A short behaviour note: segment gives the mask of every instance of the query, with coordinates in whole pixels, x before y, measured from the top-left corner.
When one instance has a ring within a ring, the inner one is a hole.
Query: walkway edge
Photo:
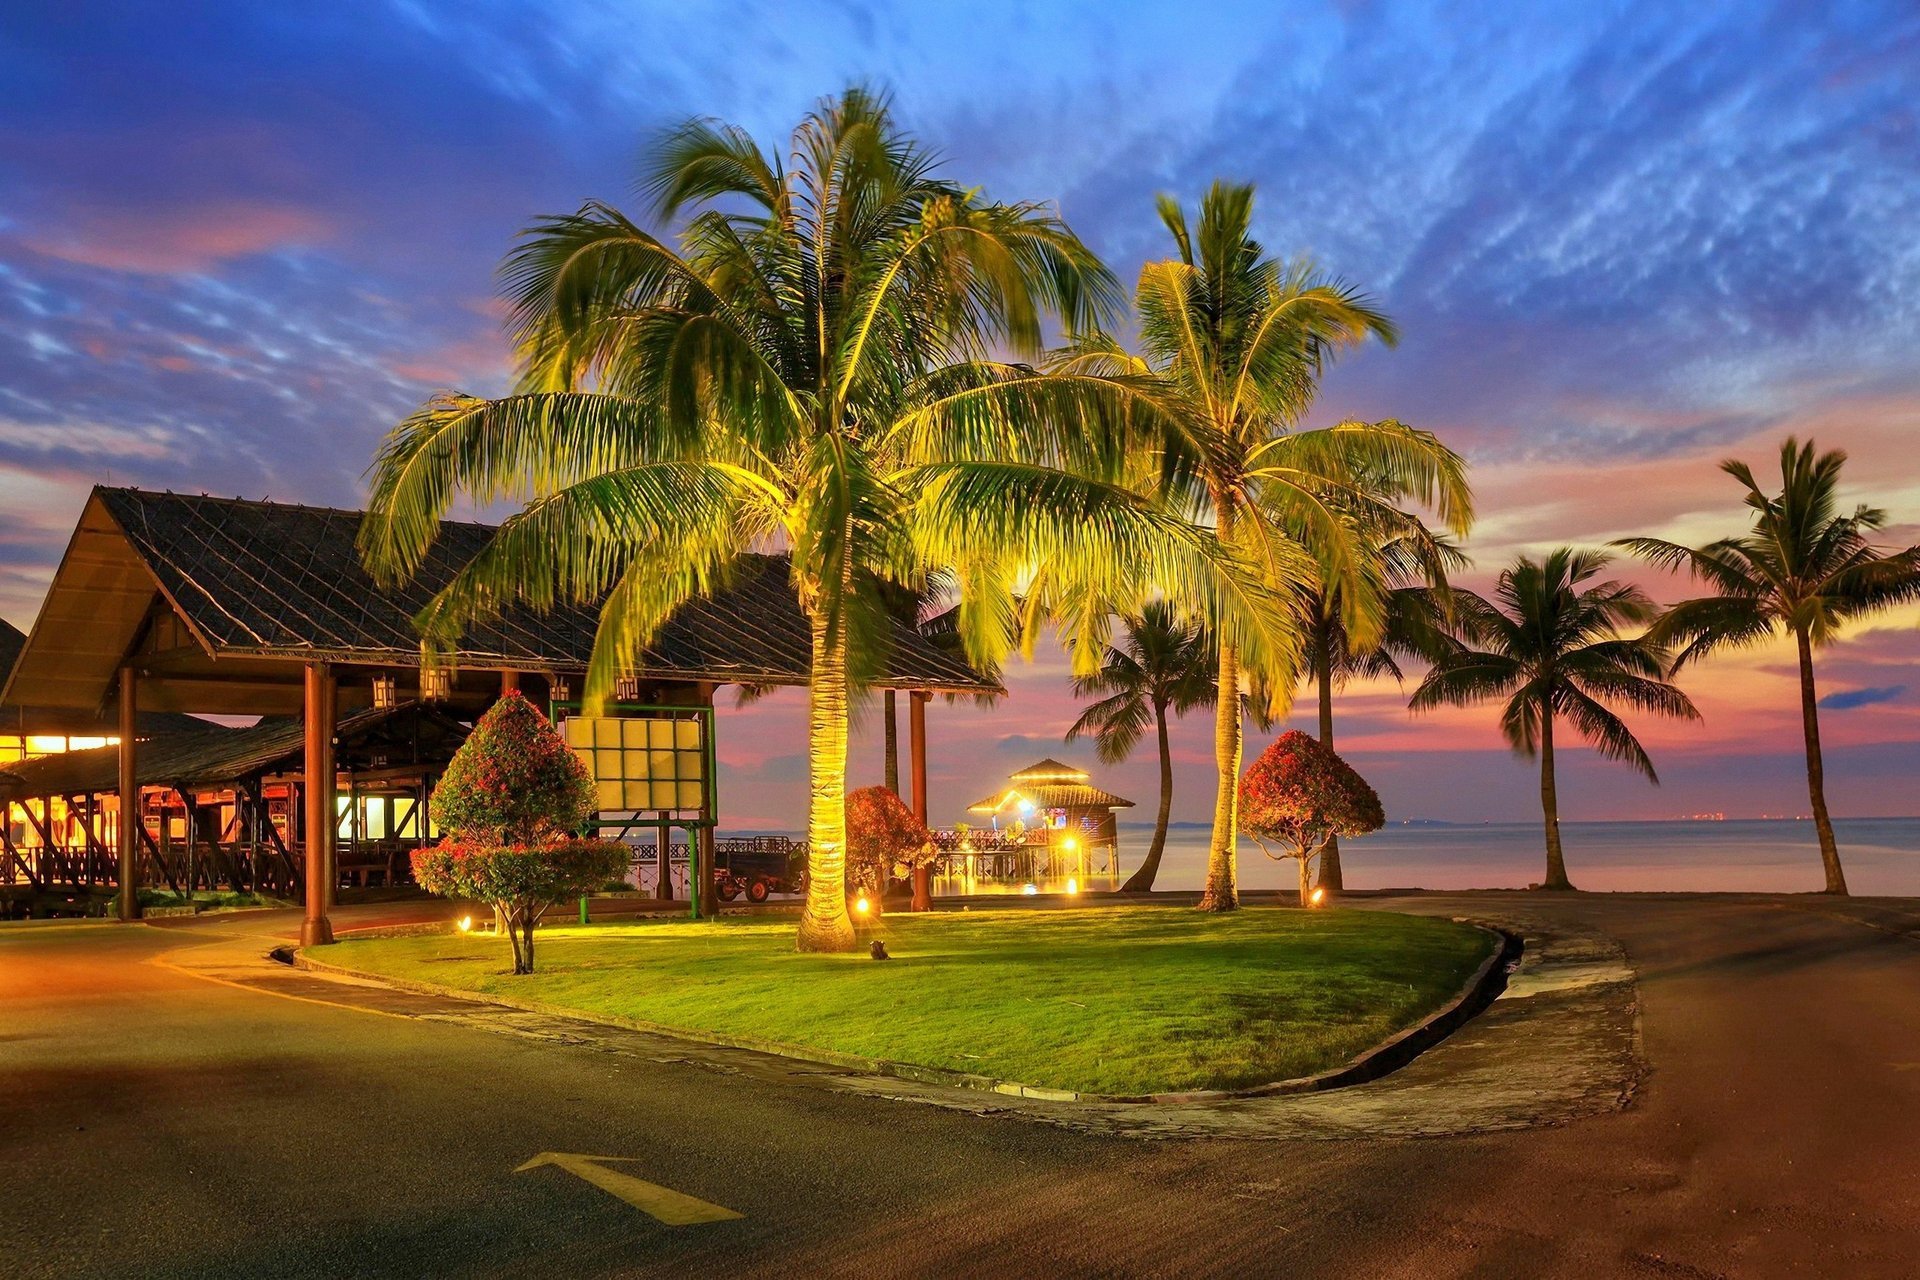
[[[1321,1073],[1232,1090],[1197,1090],[1134,1095],[1116,1095],[1049,1088],[944,1068],[860,1056],[744,1036],[691,1031],[605,1013],[367,972],[315,959],[305,948],[278,947],[272,956],[307,971],[380,984],[397,990],[492,1005],[545,1016],[611,1026],[697,1045],[746,1050],[818,1065],[929,1084],[997,1093],[1038,1101],[1098,1104],[1194,1104],[1324,1091],[1365,1083],[1398,1070],[1490,1006],[1506,987],[1507,977],[1524,950],[1521,935],[1486,921],[1461,918],[1456,920],[1491,935],[1497,945],[1450,1002],[1420,1022],[1398,1032],[1341,1065]],[[405,926],[405,933],[450,932],[450,927]],[[359,937],[382,936],[385,930],[355,931]]]

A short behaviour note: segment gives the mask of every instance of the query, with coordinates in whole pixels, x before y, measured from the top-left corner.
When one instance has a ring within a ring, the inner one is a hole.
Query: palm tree
[[[1211,646],[1202,626],[1178,617],[1170,604],[1158,600],[1145,606],[1138,616],[1125,621],[1122,645],[1108,647],[1099,670],[1074,680],[1075,696],[1099,698],[1078,717],[1065,736],[1069,742],[1091,734],[1101,761],[1114,764],[1127,759],[1150,723],[1156,731],[1160,772],[1160,796],[1153,838],[1143,863],[1122,886],[1122,892],[1150,892],[1164,853],[1173,795],[1173,779],[1168,730],[1168,711],[1178,716],[1212,703],[1215,695]]]
[[[1410,700],[1414,711],[1504,699],[1500,729],[1517,754],[1540,760],[1540,790],[1547,854],[1545,889],[1570,889],[1560,839],[1555,771],[1555,725],[1562,718],[1605,758],[1625,762],[1657,785],[1657,773],[1639,741],[1607,704],[1620,704],[1669,717],[1696,720],[1700,715],[1686,695],[1663,679],[1667,652],[1647,637],[1622,637],[1621,627],[1648,623],[1658,610],[1637,587],[1610,579],[1582,588],[1611,562],[1604,553],[1559,548],[1538,562],[1524,556],[1499,574],[1493,601],[1459,588],[1453,592],[1454,625],[1464,646],[1435,665]]]
[[[1391,512],[1371,544],[1376,562],[1368,579],[1385,591],[1385,620],[1373,645],[1358,645],[1344,622],[1338,599],[1340,588],[1315,590],[1307,600],[1306,676],[1314,682],[1318,705],[1318,739],[1323,746],[1334,750],[1333,693],[1349,679],[1390,677],[1397,682],[1405,680],[1401,660],[1414,659],[1435,663],[1456,647],[1446,632],[1448,617],[1448,573],[1470,563],[1452,542],[1405,513]],[[1344,890],[1338,836],[1329,836],[1322,852],[1319,887],[1331,895]]]
[[[1159,376],[1172,386],[1188,412],[1166,420],[1156,479],[1212,525],[1221,546],[1279,591],[1307,592],[1322,578],[1354,587],[1339,596],[1343,618],[1362,644],[1372,644],[1384,622],[1384,601],[1363,583],[1365,555],[1345,508],[1362,496],[1435,505],[1446,526],[1463,532],[1472,514],[1461,461],[1430,435],[1395,422],[1345,422],[1320,430],[1298,430],[1325,368],[1340,351],[1373,338],[1395,342],[1396,328],[1362,293],[1304,263],[1272,259],[1251,233],[1254,193],[1252,186],[1216,182],[1203,199],[1196,232],[1172,197],[1161,196],[1157,211],[1175,242],[1177,257],[1144,265],[1135,298],[1142,356],[1131,356],[1109,338],[1083,339],[1057,367],[1064,371]],[[1278,646],[1246,635],[1229,620],[1213,620],[1217,643],[1215,753],[1218,775],[1203,910],[1232,910],[1237,904],[1237,787],[1243,751],[1242,688],[1270,690],[1272,712],[1283,709],[1298,677],[1302,652],[1298,630]]]
[[[845,785],[849,698],[884,664],[888,623],[882,583],[914,589],[937,571],[957,574],[962,638],[976,660],[995,661],[1010,644],[1010,585],[1027,564],[1049,565],[1052,604],[1083,634],[1101,634],[1106,608],[1156,587],[1209,600],[1233,592],[1255,630],[1274,608],[1262,590],[1222,564],[1205,532],[1146,503],[1123,486],[1126,436],[1115,424],[1144,412],[1152,389],[1141,382],[1039,373],[989,354],[1038,352],[1050,317],[1072,334],[1112,318],[1121,299],[1111,275],[1061,221],[1039,205],[995,203],[936,175],[934,159],[896,126],[886,100],[856,88],[822,104],[795,128],[784,163],[736,127],[695,119],[656,138],[645,155],[641,186],[677,235],[656,234],[605,203],[535,222],[503,270],[522,367],[518,388],[502,399],[443,394],[392,431],[375,459],[361,555],[383,581],[415,572],[455,499],[520,507],[418,619],[431,645],[512,604],[598,603],[600,619],[585,692],[601,697],[677,607],[720,586],[743,552],[784,550],[809,632],[809,891],[797,938],[801,949],[850,949],[856,939],[845,903]]]
[[[1744,486],[1753,521],[1750,532],[1696,549],[1654,538],[1630,538],[1619,545],[1668,570],[1686,569],[1715,593],[1674,606],[1654,628],[1661,640],[1680,645],[1672,664],[1675,670],[1718,649],[1751,646],[1785,632],[1793,636],[1797,652],[1809,792],[1828,894],[1848,893],[1825,795],[1813,653],[1838,637],[1847,623],[1920,596],[1920,546],[1886,554],[1876,549],[1866,536],[1886,524],[1885,512],[1863,505],[1843,514],[1836,495],[1845,452],[1816,453],[1814,442],[1787,438],[1780,450],[1782,486],[1777,497],[1763,492],[1749,466],[1737,460],[1724,461],[1720,468]]]

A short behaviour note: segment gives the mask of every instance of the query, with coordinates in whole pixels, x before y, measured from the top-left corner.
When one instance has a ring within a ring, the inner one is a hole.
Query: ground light
[[[1315,888],[1312,892],[1309,899],[1310,905],[1317,906],[1321,904],[1325,895],[1325,888]]]
[[[1070,895],[1077,894],[1078,890],[1077,878],[1069,877],[1066,884],[1066,892]]]
[[[864,916],[870,912],[870,903],[867,897],[863,895],[856,900],[854,905],[854,909],[857,914]]]
[[[461,917],[456,924],[460,932],[465,933],[471,930],[473,921],[471,915]]]

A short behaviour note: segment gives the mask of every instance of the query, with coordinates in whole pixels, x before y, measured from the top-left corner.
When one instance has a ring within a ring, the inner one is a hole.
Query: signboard
[[[707,807],[708,773],[703,719],[644,716],[570,716],[563,723],[564,738],[585,763],[594,782],[597,808],[602,812],[650,810],[664,812],[701,811]]]

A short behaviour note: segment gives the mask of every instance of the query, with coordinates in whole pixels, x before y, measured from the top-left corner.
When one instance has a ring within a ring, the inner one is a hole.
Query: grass
[[[793,918],[727,917],[715,922],[649,921],[541,929],[535,975],[513,977],[506,940],[475,934],[345,941],[327,959],[355,969],[626,1017],[686,1031],[710,1032],[972,1072],[1056,1088],[1124,1094],[1207,1087],[1242,1087],[1308,1074],[1337,1065],[1445,1004],[1492,949],[1487,934],[1449,921],[1382,912],[1254,907],[1220,918],[1178,908],[1132,906],[1075,910],[1005,910],[889,916],[876,927],[894,959],[877,963],[865,954],[810,956],[793,950]]]

